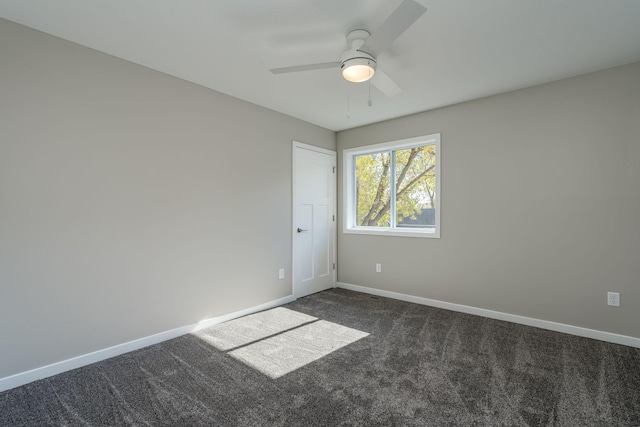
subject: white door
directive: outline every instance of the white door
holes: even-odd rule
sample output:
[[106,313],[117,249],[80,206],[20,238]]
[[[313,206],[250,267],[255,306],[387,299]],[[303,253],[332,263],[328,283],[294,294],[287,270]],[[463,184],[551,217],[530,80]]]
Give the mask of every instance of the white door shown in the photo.
[[298,298],[333,287],[336,283],[335,264],[336,224],[335,220],[336,192],[336,152],[295,142],[293,146],[293,276],[294,297]]

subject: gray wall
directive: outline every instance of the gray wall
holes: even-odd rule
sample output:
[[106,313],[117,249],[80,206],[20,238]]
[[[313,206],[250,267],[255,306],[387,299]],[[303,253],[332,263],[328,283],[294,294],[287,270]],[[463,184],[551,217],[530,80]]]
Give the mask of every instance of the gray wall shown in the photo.
[[[335,150],[335,133],[333,132],[0,19],[0,378],[16,373],[291,295],[291,140],[295,140]],[[279,267],[288,271],[286,280],[277,280]]]
[[[339,161],[345,148],[440,132],[442,136],[442,232],[440,240],[339,234],[338,280],[342,282],[632,336],[640,336],[640,136],[640,63],[621,67],[337,133]],[[621,309],[606,306],[606,291],[621,292]],[[382,273],[375,273],[375,262],[382,263]]]

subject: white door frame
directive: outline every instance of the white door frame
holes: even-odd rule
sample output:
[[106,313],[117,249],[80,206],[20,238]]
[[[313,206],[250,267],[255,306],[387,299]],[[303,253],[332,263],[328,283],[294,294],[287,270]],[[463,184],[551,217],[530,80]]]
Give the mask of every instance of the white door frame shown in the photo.
[[295,141],[292,141],[292,216],[291,222],[292,256],[292,269],[291,273],[292,287],[292,294],[295,298],[299,298],[299,292],[296,288],[295,283],[295,276],[296,238],[296,227],[295,222],[297,217],[296,182],[297,171],[296,158],[296,150],[301,149],[314,151],[328,155],[333,157],[334,161],[334,189],[333,212],[334,217],[333,226],[333,245],[332,252],[333,258],[332,262],[334,266],[333,273],[333,288],[337,283],[337,192],[337,152],[319,147]]

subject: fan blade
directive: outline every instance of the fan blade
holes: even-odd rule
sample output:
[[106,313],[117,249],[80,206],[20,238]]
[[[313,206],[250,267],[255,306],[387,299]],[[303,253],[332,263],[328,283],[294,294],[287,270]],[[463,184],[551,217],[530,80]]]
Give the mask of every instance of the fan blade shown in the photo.
[[371,80],[371,84],[379,90],[388,97],[392,97],[403,91],[388,75],[378,68],[375,73]]
[[426,12],[426,8],[412,0],[404,0],[378,29],[372,34],[358,50],[368,53],[376,58],[381,53],[403,33],[419,18]]
[[327,62],[325,63],[321,63],[304,65],[279,68],[274,69],[270,69],[271,73],[275,74],[279,74],[295,72],[314,70],[320,69],[339,68],[340,66],[340,62]]

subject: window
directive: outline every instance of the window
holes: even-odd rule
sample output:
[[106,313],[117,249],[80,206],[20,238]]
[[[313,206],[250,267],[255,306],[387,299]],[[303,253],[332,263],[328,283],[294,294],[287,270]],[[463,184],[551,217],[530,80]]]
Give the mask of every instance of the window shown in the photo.
[[344,233],[351,233],[419,237],[440,237],[440,133],[425,136],[344,150],[343,156],[344,168]]

